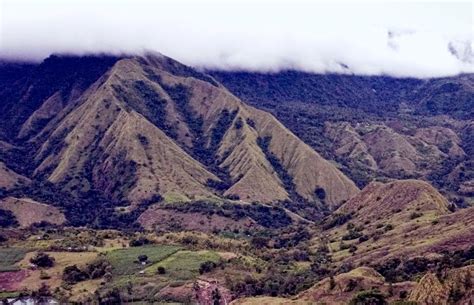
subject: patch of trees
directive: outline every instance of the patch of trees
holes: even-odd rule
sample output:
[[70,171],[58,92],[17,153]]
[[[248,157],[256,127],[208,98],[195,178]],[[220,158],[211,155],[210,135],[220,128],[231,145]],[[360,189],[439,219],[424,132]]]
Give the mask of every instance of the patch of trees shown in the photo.
[[30,262],[41,268],[49,268],[53,267],[55,263],[55,259],[47,254],[43,252],[40,252],[30,259]]
[[140,237],[134,238],[131,241],[130,239],[129,246],[132,247],[137,247],[147,245],[152,243],[148,238],[141,236]]
[[[148,83],[140,80],[134,82],[132,87],[138,99],[134,108],[143,115],[156,126],[166,133],[170,138],[177,139],[177,134],[176,127],[169,124],[166,118],[167,114],[166,109],[167,101],[161,97],[159,93]],[[130,102],[130,96],[127,100],[127,102]]]
[[328,230],[337,226],[340,226],[346,223],[350,220],[352,219],[352,215],[350,213],[346,214],[335,213],[326,219],[323,223],[323,228],[324,230]]
[[104,277],[104,276],[111,277],[111,267],[109,263],[104,259],[97,259],[97,260],[87,265],[83,268],[80,268],[76,265],[68,266],[64,269],[63,273],[62,278],[66,283],[70,284],[74,284],[82,281]]
[[393,258],[375,266],[373,268],[385,277],[387,281],[394,282],[398,282],[407,280],[411,280],[418,275],[429,271],[436,272],[441,278],[446,270],[453,268],[458,268],[468,264],[474,260],[474,246],[473,246],[465,250],[459,250],[451,252],[447,251],[442,252],[442,258],[430,259],[423,257],[417,257],[409,259],[403,261],[398,258]]
[[15,227],[19,226],[19,224],[15,216],[12,212],[8,210],[0,209],[0,228]]
[[361,227],[357,227],[353,224],[352,223],[348,223],[347,226],[347,232],[346,234],[342,236],[342,240],[350,240],[357,239],[363,236],[362,230],[364,229]]
[[290,296],[298,293],[311,287],[312,284],[316,281],[323,278],[314,273],[310,270],[302,272],[282,272],[282,270],[275,269],[271,269],[261,277],[246,276],[245,278],[238,280],[233,280],[227,283],[233,293],[241,297],[246,296],[268,295],[271,296]]
[[363,291],[359,292],[353,297],[349,303],[349,305],[388,305],[388,303],[385,298],[385,297],[380,291],[374,290],[371,290],[367,291]]
[[206,261],[202,263],[201,264],[199,268],[199,273],[202,274],[211,272],[211,271],[217,267],[217,264],[215,262],[211,261]]
[[9,191],[7,196],[22,197],[28,197],[38,201],[50,204],[58,207],[64,211],[67,221],[67,225],[74,226],[86,226],[96,229],[117,229],[135,231],[143,230],[136,220],[151,204],[161,200],[160,196],[154,196],[149,200],[145,200],[130,212],[125,213],[117,212],[116,207],[127,203],[112,201],[104,196],[103,192],[93,189],[73,196],[69,193],[64,191],[61,185],[56,185],[44,180],[34,180],[31,184]]
[[279,228],[291,225],[292,221],[283,208],[270,206],[254,203],[246,205],[242,205],[230,202],[225,202],[221,204],[210,203],[205,201],[196,201],[194,202],[178,203],[167,206],[163,206],[163,208],[188,213],[199,213],[207,215],[211,215],[215,214],[221,216],[230,218],[234,220],[239,220],[249,216],[260,225],[267,228]]
[[230,127],[236,115],[236,110],[230,112],[226,109],[222,110],[216,123],[210,131],[209,135],[204,134],[202,117],[195,113],[189,103],[192,94],[188,88],[181,84],[174,86],[169,86],[160,81],[160,84],[166,91],[170,97],[176,104],[178,110],[184,119],[192,134],[193,144],[191,152],[196,159],[205,165],[221,179],[225,185],[230,185],[230,178],[227,172],[218,166],[218,161],[216,157],[218,146],[226,132]]

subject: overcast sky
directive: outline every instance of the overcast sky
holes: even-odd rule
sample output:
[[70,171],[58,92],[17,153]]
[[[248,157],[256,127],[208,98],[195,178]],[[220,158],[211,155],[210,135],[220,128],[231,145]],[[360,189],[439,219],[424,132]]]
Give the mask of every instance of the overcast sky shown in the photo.
[[251,0],[232,1],[171,0],[167,1],[123,0],[0,0],[0,57],[41,59],[52,53],[117,52],[142,52],[146,50],[157,51],[190,65],[211,68],[271,71],[289,68],[314,72],[345,72],[359,74],[388,74],[396,76],[414,76],[423,77],[453,75],[464,72],[474,72],[473,54],[473,1],[457,2],[415,2],[411,1],[393,2],[382,1],[368,2],[277,1]]

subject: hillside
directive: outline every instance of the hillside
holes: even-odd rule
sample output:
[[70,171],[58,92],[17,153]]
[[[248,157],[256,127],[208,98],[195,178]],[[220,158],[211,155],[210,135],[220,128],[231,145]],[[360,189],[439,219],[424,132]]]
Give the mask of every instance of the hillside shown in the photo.
[[[52,56],[37,66],[28,66],[3,81],[12,87],[1,92],[4,124],[0,128],[6,142],[15,145],[15,151],[1,150],[2,161],[20,174],[41,184],[51,184],[49,188],[60,189],[62,194],[76,198],[95,198],[99,201],[108,201],[107,206],[145,206],[162,200],[167,203],[188,201],[229,199],[280,205],[308,217],[318,218],[324,212],[335,208],[358,192],[356,185],[332,164],[299,139],[271,115],[245,104],[212,78],[159,54],[150,54],[144,57],[82,57]],[[15,196],[24,194],[30,196],[38,192],[35,185],[14,190]],[[45,200],[41,189],[36,199]],[[18,129],[6,128],[13,123]],[[50,199],[58,206],[64,204]],[[62,72],[54,73],[60,66]]]
[[[33,296],[51,296],[65,303],[175,302],[184,303],[218,304],[344,304],[369,299],[406,302],[456,304],[466,301],[472,293],[472,279],[474,207],[470,205],[472,189],[470,140],[474,124],[460,113],[445,108],[442,116],[425,113],[424,101],[417,101],[408,112],[384,115],[374,110],[381,98],[392,94],[383,86],[414,91],[400,94],[402,99],[434,95],[431,81],[381,79],[381,97],[365,88],[374,81],[328,76],[327,103],[313,105],[307,100],[278,104],[277,94],[271,104],[273,109],[238,98],[214,77],[155,53],[142,56],[52,56],[40,64],[0,64],[2,108],[0,130],[0,299],[22,296],[22,290]],[[368,101],[365,106],[348,99],[334,109],[329,92],[349,93],[357,82],[361,98]],[[452,93],[464,103],[470,77],[462,76],[462,92]],[[289,124],[295,134],[269,112],[259,108],[268,109]],[[302,141],[297,135],[306,128]],[[295,115],[295,108],[306,116]]]
[[474,79],[472,74],[444,78],[420,79],[329,74],[315,74],[292,71],[284,71],[277,73],[259,73],[224,71],[210,71],[211,74],[242,100],[256,107],[270,112],[299,137],[326,158],[340,164],[342,170],[362,189],[375,178],[386,179],[404,179],[413,178],[429,181],[460,206],[472,204],[472,195],[469,186],[474,178],[471,168],[474,156],[472,134],[474,95]]
[[323,226],[326,230],[322,233],[329,242],[329,246],[335,260],[355,263],[372,264],[392,258],[401,257],[411,257],[439,253],[445,250],[462,249],[468,248],[473,243],[472,226],[474,219],[473,207],[456,210],[454,205],[450,204],[438,191],[425,182],[413,180],[402,180],[384,184],[375,182],[366,187],[362,191],[339,208],[326,222]]

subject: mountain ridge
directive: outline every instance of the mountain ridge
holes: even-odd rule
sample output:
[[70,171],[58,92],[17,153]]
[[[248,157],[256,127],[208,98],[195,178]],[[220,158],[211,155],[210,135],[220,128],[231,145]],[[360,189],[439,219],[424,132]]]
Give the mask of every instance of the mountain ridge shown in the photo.
[[[21,103],[34,108],[23,110],[30,115],[22,119],[13,141],[37,151],[32,157],[34,167],[30,165],[29,176],[34,179],[44,179],[59,186],[75,196],[97,189],[116,204],[138,204],[163,198],[166,202],[226,198],[277,204],[283,202],[290,207],[294,201],[304,206],[308,205],[320,213],[324,209],[332,209],[359,192],[355,184],[330,163],[296,137],[271,115],[243,103],[211,77],[196,71],[162,55],[150,54],[144,57],[106,58],[104,66],[112,65],[85,89],[79,85],[93,77],[74,85],[74,76],[68,76],[65,87],[39,94],[44,97],[40,103],[37,97],[31,103],[27,95]],[[69,59],[56,56],[39,65],[53,65],[38,71],[50,71],[57,63]],[[4,95],[9,101],[4,107],[12,107],[14,96]],[[87,64],[100,59],[84,58]],[[71,58],[73,67],[81,59]],[[29,86],[36,91],[34,82]],[[5,134],[13,134],[11,129]]]

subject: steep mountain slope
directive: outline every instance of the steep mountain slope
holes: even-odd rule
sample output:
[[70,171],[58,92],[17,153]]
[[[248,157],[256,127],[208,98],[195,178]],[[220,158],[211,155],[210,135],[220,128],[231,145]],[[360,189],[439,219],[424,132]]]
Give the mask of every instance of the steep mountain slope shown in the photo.
[[[217,199],[225,197],[251,202],[274,203],[288,201],[284,204],[291,207],[291,202],[318,210],[330,209],[338,206],[358,192],[356,185],[334,166],[289,131],[270,114],[246,105],[210,77],[161,55],[151,54],[144,57],[92,57],[82,58],[53,56],[38,66],[29,67],[29,75],[12,77],[20,89],[28,86],[34,95],[23,93],[18,96],[9,91],[2,93],[7,102],[2,103],[6,123],[16,121],[17,129],[0,128],[5,136],[21,150],[31,152],[20,162],[12,157],[17,154],[1,151],[4,162],[13,164],[13,168],[38,181],[47,180],[72,196],[91,196],[96,191],[115,205],[151,203],[163,199],[168,202]],[[60,67],[66,67],[59,75],[53,73]],[[18,110],[17,116],[8,116]],[[73,70],[79,64],[81,69]],[[41,73],[47,76],[44,80]]]
[[306,143],[322,154],[325,158],[338,162],[343,172],[362,188],[375,178],[407,179],[414,178],[429,181],[460,206],[472,204],[472,194],[467,187],[474,178],[474,173],[470,170],[474,156],[472,136],[474,97],[474,78],[472,74],[446,78],[428,79],[400,79],[382,76],[363,76],[328,74],[323,75],[289,71],[268,74],[258,73],[213,71],[209,72],[244,101],[261,109],[269,111]]
[[81,95],[83,91],[93,83],[117,61],[118,57],[108,56],[61,56],[51,55],[41,65],[9,63],[5,62],[0,64],[2,87],[0,91],[0,98],[2,102],[0,106],[0,136],[5,139],[14,140],[15,137],[19,136],[18,131],[23,128],[22,136],[26,136],[26,130],[22,125],[29,119],[29,124],[36,124],[37,129],[45,125],[52,116],[43,111],[30,118],[32,114],[40,108],[47,99],[52,98],[57,101],[49,101],[43,108],[50,107],[54,104],[56,111],[66,103],[75,99]]

